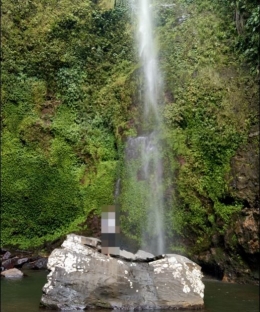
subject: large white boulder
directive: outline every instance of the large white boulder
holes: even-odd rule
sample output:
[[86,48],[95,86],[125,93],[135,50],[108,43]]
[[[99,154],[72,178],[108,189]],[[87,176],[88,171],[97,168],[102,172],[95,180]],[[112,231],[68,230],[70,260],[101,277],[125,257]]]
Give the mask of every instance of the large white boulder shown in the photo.
[[140,258],[136,261],[131,261],[120,258],[109,257],[99,252],[99,250],[88,246],[92,244],[85,245],[86,239],[74,234],[69,234],[60,249],[55,249],[50,256],[48,262],[48,267],[51,271],[47,278],[48,281],[43,288],[43,294],[41,300],[41,304],[46,307],[63,310],[71,310],[75,309],[83,310],[89,308],[134,309],[155,309],[198,308],[203,307],[204,285],[201,280],[202,277],[201,268],[196,264],[185,257],[178,255],[164,255],[162,259],[156,260],[149,262],[140,262]]

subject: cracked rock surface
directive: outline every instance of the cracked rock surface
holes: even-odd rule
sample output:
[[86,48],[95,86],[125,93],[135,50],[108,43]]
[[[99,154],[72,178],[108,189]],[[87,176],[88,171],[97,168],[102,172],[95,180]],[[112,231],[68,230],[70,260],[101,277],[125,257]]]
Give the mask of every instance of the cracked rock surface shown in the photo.
[[204,285],[201,280],[202,276],[201,267],[185,257],[173,254],[169,255],[163,255],[163,259],[155,260],[150,262],[137,260],[127,261],[123,258],[114,258],[100,253],[96,243],[96,250],[93,245],[88,241],[92,238],[86,238],[74,234],[70,234],[59,249],[55,249],[50,256],[48,260],[48,267],[51,271],[47,277],[47,282],[43,288],[43,294],[41,300],[41,305],[49,308],[61,310],[82,310],[90,308],[133,309],[155,309],[198,308],[203,307]]

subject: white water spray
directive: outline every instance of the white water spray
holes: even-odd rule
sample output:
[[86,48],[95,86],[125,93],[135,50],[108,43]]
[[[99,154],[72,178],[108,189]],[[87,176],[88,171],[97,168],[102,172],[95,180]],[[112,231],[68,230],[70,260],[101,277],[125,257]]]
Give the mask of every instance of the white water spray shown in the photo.
[[140,160],[140,164],[137,175],[136,183],[140,185],[139,189],[135,184],[136,193],[136,197],[142,198],[142,207],[140,207],[144,215],[141,226],[142,232],[142,249],[158,255],[165,252],[164,221],[163,179],[163,171],[160,141],[158,137],[161,127],[160,116],[158,107],[158,103],[161,89],[161,83],[156,54],[156,50],[154,36],[153,21],[152,0],[137,0],[133,2],[135,7],[134,10],[138,21],[137,34],[136,34],[139,51],[139,55],[143,70],[143,75],[144,79],[143,84],[144,92],[141,100],[144,104],[143,124],[153,122],[153,127],[149,124],[150,133],[136,138],[129,138],[126,151],[126,165],[129,177],[133,175],[133,167],[130,160],[138,158]]

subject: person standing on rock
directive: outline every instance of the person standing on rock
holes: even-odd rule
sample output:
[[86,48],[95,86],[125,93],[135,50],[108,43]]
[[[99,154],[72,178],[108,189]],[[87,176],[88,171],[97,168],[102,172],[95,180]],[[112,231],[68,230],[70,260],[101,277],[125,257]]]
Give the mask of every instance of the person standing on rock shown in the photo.
[[112,254],[115,255],[119,255],[120,251],[120,247],[119,236],[120,230],[119,223],[119,219],[116,214],[116,211],[115,206],[111,205],[110,206],[106,206],[102,208],[101,223],[101,249],[102,253],[108,255]]

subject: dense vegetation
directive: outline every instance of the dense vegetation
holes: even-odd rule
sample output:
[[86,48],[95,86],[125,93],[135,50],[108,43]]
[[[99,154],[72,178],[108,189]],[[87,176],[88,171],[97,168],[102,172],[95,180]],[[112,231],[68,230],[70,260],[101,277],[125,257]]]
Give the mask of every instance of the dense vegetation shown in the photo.
[[132,74],[131,51],[132,42],[127,30],[127,15],[120,8],[108,11],[102,11],[90,1],[50,1],[3,1],[3,34],[2,101],[3,105],[2,164],[2,244],[18,245],[22,247],[32,247],[54,239],[65,233],[76,229],[76,225],[85,219],[92,210],[99,212],[102,205],[113,202],[113,192],[116,176],[116,166],[122,142],[121,135],[122,131],[127,132],[130,105],[133,88],[128,81]]
[[[77,230],[79,224],[85,220],[91,212],[100,214],[101,206],[114,203],[115,182],[123,171],[124,145],[126,137],[138,135],[141,127],[141,108],[138,104],[139,67],[133,43],[133,26],[125,4],[109,9],[108,1],[101,1],[105,11],[93,1],[45,0],[24,1],[14,0],[3,0],[2,9],[2,163],[2,228],[1,245],[10,245],[25,248],[41,246],[45,241],[51,241],[66,233]],[[161,69],[164,74],[164,90],[160,109],[165,123],[161,138],[164,148],[162,155],[166,171],[165,193],[167,220],[168,245],[172,250],[183,249],[183,241],[194,248],[189,248],[190,253],[197,253],[210,248],[213,235],[221,236],[232,223],[234,215],[239,214],[245,203],[233,193],[230,187],[230,163],[238,148],[247,142],[250,129],[257,125],[258,90],[257,85],[259,70],[257,61],[259,21],[259,7],[256,0],[238,1],[180,0],[173,6],[161,6],[159,0],[154,6],[157,13],[156,26],[156,40],[160,43],[159,60]],[[138,239],[131,231],[131,222],[140,216],[134,209],[137,198],[125,198],[123,193],[122,198],[133,206],[133,211],[123,215],[127,220],[122,229],[126,235]]]
[[[246,142],[248,133],[256,121],[255,117],[257,104],[257,88],[254,81],[248,71],[242,69],[239,53],[236,49],[237,40],[235,29],[216,13],[219,8],[218,4],[209,4],[204,1],[189,2],[188,6],[180,5],[179,10],[175,10],[175,16],[166,9],[161,11],[158,31],[162,48],[160,54],[163,71],[165,75],[165,86],[166,104],[163,112],[165,120],[165,132],[168,154],[166,159],[174,159],[177,193],[173,194],[173,229],[191,241],[194,249],[192,253],[211,248],[213,234],[223,235],[232,222],[232,215],[242,210],[243,204],[232,192],[229,183],[230,160],[235,154],[239,146]],[[255,58],[251,65],[251,70],[256,70]]]

